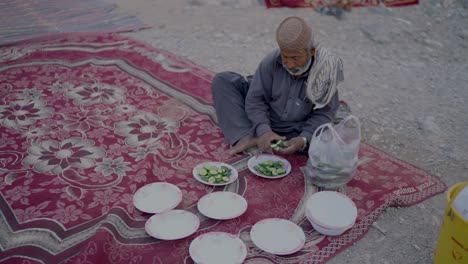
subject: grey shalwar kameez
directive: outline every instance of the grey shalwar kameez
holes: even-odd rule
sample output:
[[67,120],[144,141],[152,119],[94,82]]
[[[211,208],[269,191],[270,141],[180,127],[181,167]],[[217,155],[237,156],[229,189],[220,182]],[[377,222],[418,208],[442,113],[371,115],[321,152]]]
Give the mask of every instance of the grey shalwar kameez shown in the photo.
[[[252,78],[245,78],[238,74],[230,72],[220,72],[214,78],[212,84],[213,99],[219,125],[229,143],[233,145],[242,138],[248,135],[259,137],[270,130],[289,139],[298,136],[306,137],[309,143],[316,128],[325,123],[332,122],[339,105],[338,91],[335,93],[329,103],[322,108],[313,110],[314,104],[306,97],[306,83],[309,71],[295,79],[283,66],[279,50],[275,50],[266,57],[260,64]],[[336,77],[343,78],[342,70]]]

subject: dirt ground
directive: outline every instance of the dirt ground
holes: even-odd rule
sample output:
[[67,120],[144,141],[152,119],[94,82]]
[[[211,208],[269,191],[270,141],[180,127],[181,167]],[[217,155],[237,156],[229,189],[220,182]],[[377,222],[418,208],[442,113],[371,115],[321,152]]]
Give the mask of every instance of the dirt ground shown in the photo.
[[[297,15],[309,21],[314,32],[344,60],[346,88],[339,95],[350,104],[354,113],[361,119],[364,140],[439,177],[450,186],[457,182],[468,180],[468,86],[468,0],[422,0],[420,5],[401,8],[355,8],[340,19],[320,14],[312,9],[267,9],[260,0],[107,0],[116,4],[117,10],[136,15],[152,28],[125,34],[195,62],[215,72],[230,70],[245,74],[252,74],[262,58],[276,46],[274,35],[277,26],[286,16]],[[389,208],[377,221],[378,228],[371,228],[364,238],[328,262],[332,264],[354,263],[375,264],[431,263],[445,204],[445,195],[439,195],[409,208]]]

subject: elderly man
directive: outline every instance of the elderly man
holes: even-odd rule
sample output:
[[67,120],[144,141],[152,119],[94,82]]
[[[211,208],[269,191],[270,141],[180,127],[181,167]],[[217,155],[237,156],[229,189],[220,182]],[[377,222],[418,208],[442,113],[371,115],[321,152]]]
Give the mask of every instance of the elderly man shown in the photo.
[[228,141],[231,145],[230,154],[235,154],[255,146],[261,151],[269,150],[272,143],[278,140],[284,141],[283,148],[277,151],[284,154],[289,154],[299,151],[304,151],[311,139],[316,128],[323,124],[332,122],[339,105],[337,86],[344,80],[341,60],[316,43],[313,32],[304,20],[298,17],[288,17],[277,27],[276,38],[279,48],[266,56],[261,62],[253,76],[246,79],[238,74],[230,72],[218,73],[214,78],[212,84],[213,99],[219,125]]

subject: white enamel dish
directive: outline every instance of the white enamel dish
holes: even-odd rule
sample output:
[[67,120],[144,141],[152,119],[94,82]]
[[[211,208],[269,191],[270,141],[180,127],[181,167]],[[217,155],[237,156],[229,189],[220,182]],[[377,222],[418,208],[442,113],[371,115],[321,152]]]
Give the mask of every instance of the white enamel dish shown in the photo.
[[136,208],[142,212],[151,213],[161,213],[172,209],[176,207],[181,202],[182,198],[182,191],[176,186],[172,184],[164,182],[157,182],[149,184],[142,187],[136,191],[133,197],[133,201]]
[[[271,179],[277,179],[282,178],[288,175],[291,171],[291,165],[288,160],[278,156],[270,154],[262,154],[251,157],[248,161],[248,167],[251,172],[260,177]],[[281,175],[273,176],[265,175],[255,170],[255,167],[261,163],[267,161],[274,161],[272,162],[281,161],[283,164],[283,168],[286,172],[285,173]]]
[[238,217],[244,213],[247,209],[247,201],[241,196],[235,193],[231,192],[212,192],[202,197],[197,203],[197,207],[200,212],[207,217],[214,219],[221,220],[225,220],[234,218]]
[[342,234],[347,230],[350,228],[334,229],[329,229],[322,227],[314,222],[307,216],[308,221],[310,222],[314,229],[315,230],[319,233],[323,235],[330,236],[337,236]]
[[191,235],[198,230],[200,223],[199,218],[194,214],[187,211],[181,210],[171,210],[163,213],[154,215],[148,219],[145,225],[145,229],[148,234],[156,238],[163,240],[172,240],[181,239]]
[[228,233],[220,232],[211,232],[199,236],[192,241],[189,248],[189,253],[192,259],[195,263],[212,264],[239,264],[243,262],[247,255],[247,250],[245,244],[236,236]]
[[258,222],[252,227],[250,234],[253,243],[262,250],[269,253],[279,255],[286,255],[294,253],[300,250],[304,246],[305,240],[305,235],[303,231],[299,226],[292,222],[284,219],[276,218],[268,218],[270,219],[265,219]]
[[333,191],[322,191],[312,195],[308,200],[306,206],[306,216],[314,227],[314,228],[318,226],[317,231],[320,229],[340,231],[342,233],[353,226],[357,217],[357,208],[353,201],[348,197],[341,193]]

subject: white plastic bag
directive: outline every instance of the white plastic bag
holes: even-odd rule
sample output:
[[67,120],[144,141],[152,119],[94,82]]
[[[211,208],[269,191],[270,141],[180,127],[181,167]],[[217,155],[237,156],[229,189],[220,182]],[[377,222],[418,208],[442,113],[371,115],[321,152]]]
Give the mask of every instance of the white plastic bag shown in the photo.
[[331,123],[320,126],[315,132],[312,138],[308,152],[309,158],[306,167],[302,168],[304,173],[308,176],[312,178],[312,182],[316,185],[328,189],[336,189],[350,181],[354,177],[358,160],[358,154],[361,137],[360,124],[359,120],[356,116],[350,115],[334,127]]
[[465,186],[463,190],[459,192],[455,199],[453,203],[453,206],[457,211],[463,218],[465,221],[468,220],[468,186]]

